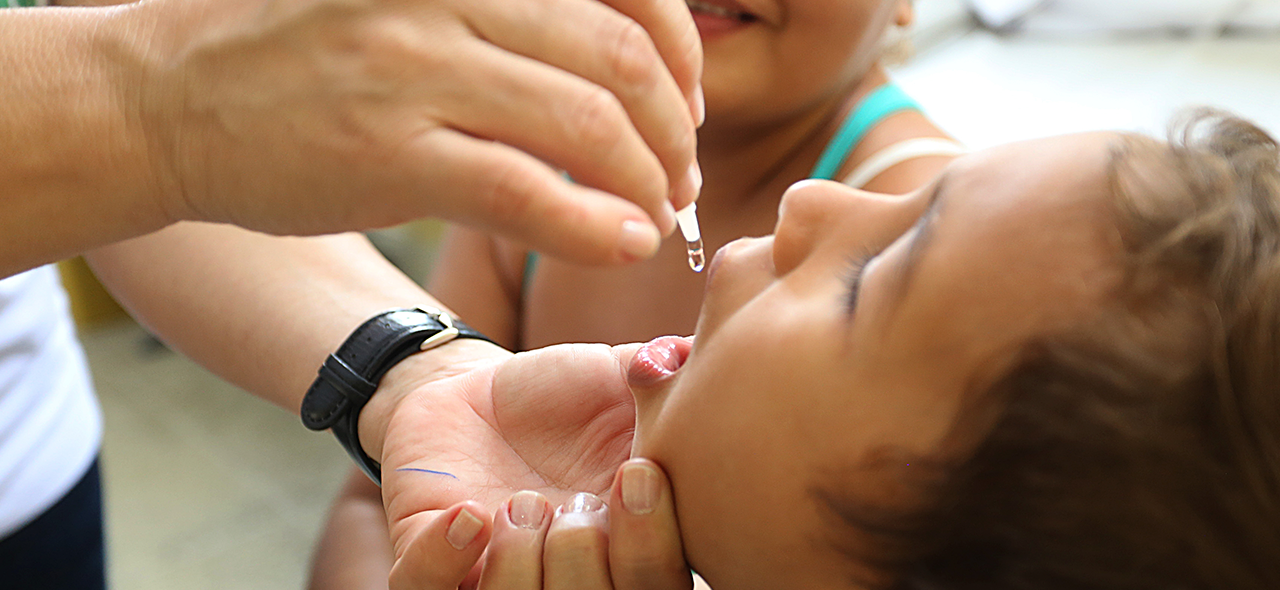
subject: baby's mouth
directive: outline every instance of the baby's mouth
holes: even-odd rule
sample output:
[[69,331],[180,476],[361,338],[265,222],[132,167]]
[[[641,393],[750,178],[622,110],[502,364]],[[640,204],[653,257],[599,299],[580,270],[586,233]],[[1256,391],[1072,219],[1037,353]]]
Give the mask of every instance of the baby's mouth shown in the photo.
[[628,386],[634,387],[651,387],[673,376],[683,365],[687,359],[692,347],[692,338],[673,336],[665,336],[653,340],[641,347],[636,353],[628,366],[627,375]]
[[730,19],[745,23],[755,22],[757,17],[743,10],[730,0],[685,0],[692,13],[699,13],[717,17]]

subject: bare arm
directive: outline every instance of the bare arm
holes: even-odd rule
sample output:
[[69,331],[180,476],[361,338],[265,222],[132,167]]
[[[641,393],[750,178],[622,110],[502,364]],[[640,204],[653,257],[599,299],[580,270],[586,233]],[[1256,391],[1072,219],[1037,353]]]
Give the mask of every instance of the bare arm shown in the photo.
[[510,350],[516,350],[519,343],[519,328],[522,291],[522,276],[506,267],[516,267],[503,257],[510,258],[521,254],[500,250],[492,237],[466,228],[452,226],[442,242],[436,266],[428,282],[430,291],[453,309],[472,326]]
[[126,90],[131,56],[129,33],[110,9],[45,9],[0,9],[0,147],[0,274],[0,278],[107,243],[158,229],[170,221],[155,180],[142,164],[148,159],[146,142],[130,116]]
[[393,549],[388,539],[389,532],[382,503],[381,490],[358,469],[353,469],[330,510],[328,520],[313,554],[307,590],[387,590],[388,576],[394,562]]
[[350,234],[309,238],[272,237],[225,225],[182,222],[157,233],[99,249],[87,256],[96,273],[129,311],[164,341],[230,382],[296,413],[303,395],[324,359],[363,321],[386,309],[422,305],[440,307],[439,303],[384,259],[362,235]]
[[[317,0],[280,3],[267,0],[155,0],[111,7],[63,7],[0,10],[0,242],[0,277],[181,220],[217,221],[281,235],[313,235],[386,226],[432,215],[480,227],[584,262],[619,263],[653,256],[662,232],[674,231],[674,208],[692,201],[698,189],[688,179],[695,151],[694,120],[701,55],[690,15],[679,1],[575,0],[564,11],[552,0],[517,15],[501,0],[467,2],[369,3]],[[547,162],[568,171],[583,184],[568,183]]]

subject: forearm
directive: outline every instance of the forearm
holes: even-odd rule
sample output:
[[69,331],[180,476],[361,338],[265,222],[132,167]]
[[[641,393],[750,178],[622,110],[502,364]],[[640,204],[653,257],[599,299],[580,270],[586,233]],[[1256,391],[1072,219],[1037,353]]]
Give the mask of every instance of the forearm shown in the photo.
[[373,483],[359,469],[353,469],[330,510],[327,522],[313,553],[307,590],[387,590],[388,576],[394,561],[394,554],[388,538],[389,533],[379,487]]
[[311,238],[277,238],[220,224],[180,223],[157,233],[109,246],[89,254],[89,260],[102,281],[131,313],[168,344],[233,383],[295,413],[320,364],[363,320],[391,308],[440,304],[389,263],[361,235],[349,234]]
[[154,175],[145,169],[149,156],[128,93],[138,91],[133,64],[140,54],[131,41],[146,36],[120,8],[44,8],[0,10],[0,155],[0,276],[5,276],[97,246],[158,229],[168,222]]
[[469,325],[485,334],[500,344],[513,350],[519,347],[519,335],[518,318],[523,287],[521,276],[505,277],[494,237],[477,231],[453,225],[440,243],[438,260],[428,281],[430,291],[464,317]]

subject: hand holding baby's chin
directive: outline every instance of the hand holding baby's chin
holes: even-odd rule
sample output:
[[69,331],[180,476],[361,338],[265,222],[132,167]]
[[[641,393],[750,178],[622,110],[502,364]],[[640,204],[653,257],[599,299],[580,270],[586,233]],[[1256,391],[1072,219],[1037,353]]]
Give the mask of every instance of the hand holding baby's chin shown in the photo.
[[[531,537],[539,545],[546,543],[544,561],[562,553],[593,555],[603,582],[613,585],[608,573],[635,570],[633,578],[643,579],[641,564],[660,552],[673,564],[662,571],[676,580],[686,576],[668,481],[655,463],[629,459],[635,418],[634,405],[626,381],[626,367],[641,345],[618,346],[567,344],[540,349],[480,364],[468,371],[416,385],[402,397],[388,423],[382,454],[383,496],[399,561],[393,579],[416,580],[424,573],[420,558],[441,567],[476,559],[485,548],[508,547],[504,539]],[[532,519],[527,508],[546,501],[545,518]],[[573,502],[580,491],[598,495],[603,502]],[[508,549],[520,560],[531,559],[525,550]],[[436,559],[434,553],[453,551],[447,559]],[[619,537],[604,544],[606,534]],[[553,507],[568,506],[556,515]],[[604,560],[616,561],[611,569]]]

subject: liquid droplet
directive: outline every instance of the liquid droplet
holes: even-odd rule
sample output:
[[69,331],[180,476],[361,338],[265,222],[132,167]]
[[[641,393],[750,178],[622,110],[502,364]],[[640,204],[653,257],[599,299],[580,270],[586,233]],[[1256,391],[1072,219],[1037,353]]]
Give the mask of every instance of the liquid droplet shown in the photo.
[[695,272],[700,272],[704,269],[705,261],[703,241],[699,239],[695,241],[686,242],[688,257],[688,261],[691,269]]

